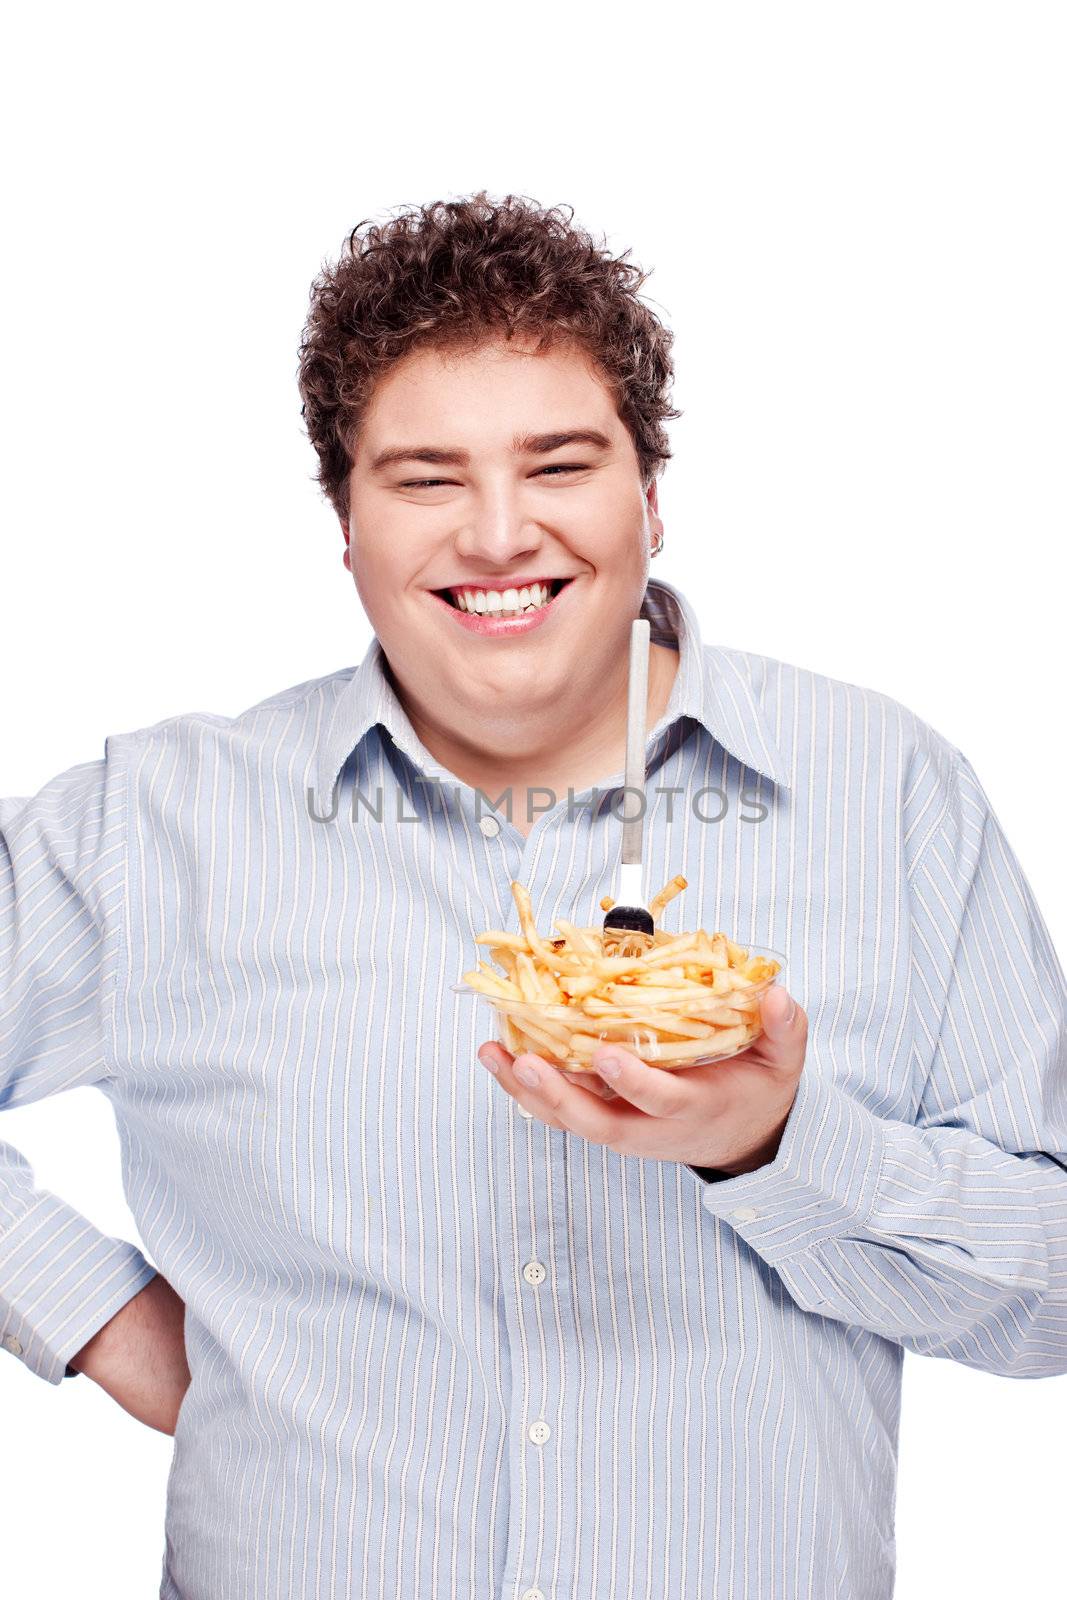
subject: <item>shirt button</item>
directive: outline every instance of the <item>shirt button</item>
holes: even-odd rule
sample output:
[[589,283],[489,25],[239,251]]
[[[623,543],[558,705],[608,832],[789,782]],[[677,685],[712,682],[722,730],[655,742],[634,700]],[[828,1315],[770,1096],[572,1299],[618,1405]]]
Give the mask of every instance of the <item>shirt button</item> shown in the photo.
[[532,1119],[533,1115],[532,1111],[520,1105],[517,1105],[517,1109],[520,1115],[528,1120]]
[[480,818],[478,825],[483,835],[489,838],[495,837],[499,834],[501,826],[497,818],[491,815],[486,815]]
[[8,1335],[3,1338],[2,1342],[5,1349],[12,1354],[19,1357],[23,1352],[23,1347],[20,1341],[14,1335]]
[[538,1588],[529,1588],[523,1594],[520,1600],[546,1600],[543,1592]]
[[740,1222],[750,1222],[756,1220],[760,1214],[756,1208],[749,1206],[745,1206],[735,1209],[731,1214],[732,1218]]
[[531,1441],[537,1445],[543,1445],[551,1437],[551,1427],[543,1420],[538,1420],[529,1426],[528,1435]]
[[530,1261],[523,1268],[523,1276],[527,1283],[534,1285],[539,1285],[544,1281],[547,1275],[545,1267],[539,1261]]

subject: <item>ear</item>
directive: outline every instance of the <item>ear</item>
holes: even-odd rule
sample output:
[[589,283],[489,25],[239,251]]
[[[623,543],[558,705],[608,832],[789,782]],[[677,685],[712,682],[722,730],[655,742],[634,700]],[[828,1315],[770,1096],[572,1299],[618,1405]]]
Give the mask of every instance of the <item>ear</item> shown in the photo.
[[648,522],[652,537],[653,548],[658,548],[662,545],[663,537],[663,523],[659,513],[658,504],[658,479],[652,478],[645,493],[646,503],[648,510]]
[[351,572],[349,537],[349,527],[347,522],[339,519],[340,525],[344,540],[345,547],[342,560],[345,568]]

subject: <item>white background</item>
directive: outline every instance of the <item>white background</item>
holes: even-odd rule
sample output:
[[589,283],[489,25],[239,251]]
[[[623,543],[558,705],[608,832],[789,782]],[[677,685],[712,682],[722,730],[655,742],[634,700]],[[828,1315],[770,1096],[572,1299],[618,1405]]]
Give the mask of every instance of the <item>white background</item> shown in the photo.
[[[279,689],[359,660],[369,633],[341,559],[341,534],[314,487],[295,383],[296,350],[311,278],[360,219],[481,188],[574,206],[578,221],[654,273],[643,291],[676,333],[674,457],[660,486],[667,545],[654,570],[694,599],[705,636],[880,689],[908,704],[970,757],[1029,877],[1061,954],[1066,947],[1063,579],[1067,241],[1064,218],[1065,22],[1058,4],[714,5],[696,20],[672,2],[640,14],[572,5],[396,12],[304,5],[281,20],[262,7],[75,6],[67,0],[8,22],[3,117],[7,243],[1,261],[3,412],[0,796],[30,795],[56,772],[102,753],[104,736],[194,709],[231,714]],[[1067,1380],[1013,1381],[908,1357],[898,1502],[899,1600],[1053,1591],[1062,1585],[1062,1441],[1067,1431]],[[53,1388],[0,1354],[0,1590],[20,1599],[142,1600],[158,1591],[170,1439],[139,1426],[83,1377]],[[85,1089],[3,1117],[3,1134],[30,1156],[40,1185],[64,1195],[106,1230],[140,1241],[122,1195],[115,1128],[103,1097]]]

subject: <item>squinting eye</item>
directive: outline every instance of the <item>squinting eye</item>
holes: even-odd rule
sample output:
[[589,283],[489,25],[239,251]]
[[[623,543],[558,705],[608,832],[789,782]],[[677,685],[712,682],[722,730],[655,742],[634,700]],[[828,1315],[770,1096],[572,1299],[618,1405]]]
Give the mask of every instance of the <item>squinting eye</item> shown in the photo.
[[[584,465],[572,464],[552,464],[540,470],[537,475],[547,474],[580,472],[588,469]],[[446,485],[448,480],[431,479],[401,482],[400,487],[411,488],[433,487]]]

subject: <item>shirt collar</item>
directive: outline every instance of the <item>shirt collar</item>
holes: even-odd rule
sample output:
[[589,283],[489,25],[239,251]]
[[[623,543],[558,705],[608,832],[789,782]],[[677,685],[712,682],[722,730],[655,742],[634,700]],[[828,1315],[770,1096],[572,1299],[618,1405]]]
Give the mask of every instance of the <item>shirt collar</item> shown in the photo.
[[650,734],[658,732],[684,714],[696,719],[725,750],[750,769],[769,778],[782,787],[789,787],[789,768],[776,741],[773,729],[735,652],[702,643],[697,615],[680,590],[660,578],[649,581],[640,614],[650,619],[650,641],[679,649],[679,667],[665,713]]
[[[648,733],[650,741],[680,717],[688,716],[700,723],[725,750],[749,768],[787,788],[789,771],[749,680],[732,654],[714,646],[702,646],[696,614],[680,591],[666,581],[650,579],[639,615],[649,618],[651,642],[679,649],[679,666],[665,713]],[[456,777],[436,761],[417,736],[386,673],[386,657],[377,637],[373,638],[360,664],[345,682],[324,727],[316,758],[316,787],[321,802],[328,807],[339,772],[354,749],[372,728],[380,724],[423,774],[454,783]]]

